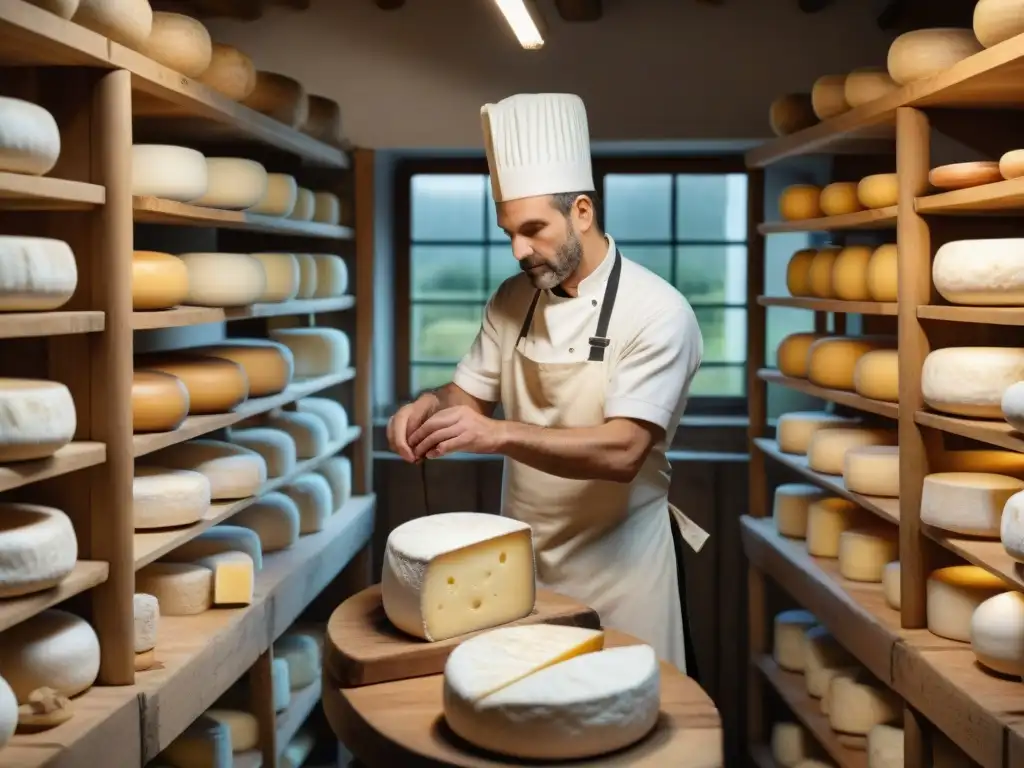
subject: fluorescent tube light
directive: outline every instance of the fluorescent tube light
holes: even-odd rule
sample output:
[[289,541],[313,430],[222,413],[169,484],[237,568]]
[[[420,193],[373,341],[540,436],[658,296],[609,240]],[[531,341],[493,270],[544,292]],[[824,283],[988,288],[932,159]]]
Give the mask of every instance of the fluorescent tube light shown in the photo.
[[528,50],[534,50],[542,48],[545,42],[538,22],[531,13],[528,4],[531,0],[494,0],[499,9],[522,47]]

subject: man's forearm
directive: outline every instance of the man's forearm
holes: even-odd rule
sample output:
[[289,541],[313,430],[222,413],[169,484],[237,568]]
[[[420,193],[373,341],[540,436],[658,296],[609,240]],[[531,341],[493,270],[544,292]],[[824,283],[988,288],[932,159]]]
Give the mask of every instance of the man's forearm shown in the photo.
[[480,400],[472,396],[453,383],[449,383],[433,390],[430,394],[437,398],[440,409],[444,409],[462,405],[472,407],[483,415],[490,416],[493,412],[496,404]]
[[645,448],[638,446],[632,426],[627,422],[609,422],[601,426],[581,428],[548,428],[504,420],[499,426],[502,432],[500,452],[517,461],[553,475],[571,479],[601,479],[622,482],[632,482],[646,454]]

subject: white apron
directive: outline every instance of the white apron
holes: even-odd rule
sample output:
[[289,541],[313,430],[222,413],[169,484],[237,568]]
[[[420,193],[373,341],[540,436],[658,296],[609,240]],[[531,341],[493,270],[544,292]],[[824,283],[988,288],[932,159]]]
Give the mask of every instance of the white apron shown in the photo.
[[[698,551],[708,536],[667,502],[670,468],[663,451],[652,450],[637,477],[630,484],[600,480],[577,480],[558,477],[505,458],[502,513],[532,525],[539,585],[570,596],[596,609],[604,626],[628,633],[652,645],[658,655],[692,676],[697,676],[689,633],[685,631],[685,587],[682,578],[681,550],[677,551],[673,519],[679,524],[679,537]],[[513,349],[502,357],[501,401],[506,419],[546,427],[577,428],[604,424],[605,391],[611,374],[611,363],[603,358],[609,343],[606,334],[619,283],[621,256],[617,254],[606,288],[588,361],[567,363],[537,363],[518,349],[529,331],[540,293],[536,293]]]

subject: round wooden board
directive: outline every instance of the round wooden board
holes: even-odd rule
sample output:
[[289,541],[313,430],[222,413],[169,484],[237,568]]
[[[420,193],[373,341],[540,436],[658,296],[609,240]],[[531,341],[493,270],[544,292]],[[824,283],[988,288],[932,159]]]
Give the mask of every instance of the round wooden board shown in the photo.
[[[339,688],[325,681],[323,703],[326,715],[336,735],[357,758],[371,766],[400,766],[404,768],[437,768],[445,765],[463,768],[495,768],[536,764],[485,753],[460,740],[445,725],[442,710],[442,675],[429,676],[353,688]],[[565,763],[575,768],[617,767],[644,768],[721,768],[723,761],[721,722],[715,706],[698,684],[671,666],[662,663],[661,716],[656,727],[645,739],[622,751],[589,760]],[[637,644],[641,641],[623,633],[607,630],[606,647]]]

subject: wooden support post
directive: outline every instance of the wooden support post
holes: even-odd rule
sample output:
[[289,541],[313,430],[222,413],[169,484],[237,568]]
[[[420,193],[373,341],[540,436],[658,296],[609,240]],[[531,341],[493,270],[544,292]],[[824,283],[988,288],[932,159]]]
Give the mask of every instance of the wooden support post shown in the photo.
[[273,652],[272,646],[260,656],[249,672],[249,686],[250,710],[258,720],[260,750],[263,757],[262,768],[276,768],[278,752],[276,736],[277,723],[273,700],[272,670]]
[[372,465],[373,443],[373,407],[374,395],[372,375],[373,354],[374,294],[374,241],[375,215],[374,152],[370,150],[357,150],[354,154],[355,258],[356,334],[355,345],[355,365],[358,375],[355,383],[354,408],[354,422],[363,428],[363,435],[353,448],[353,491],[357,494],[371,493],[373,486]]

